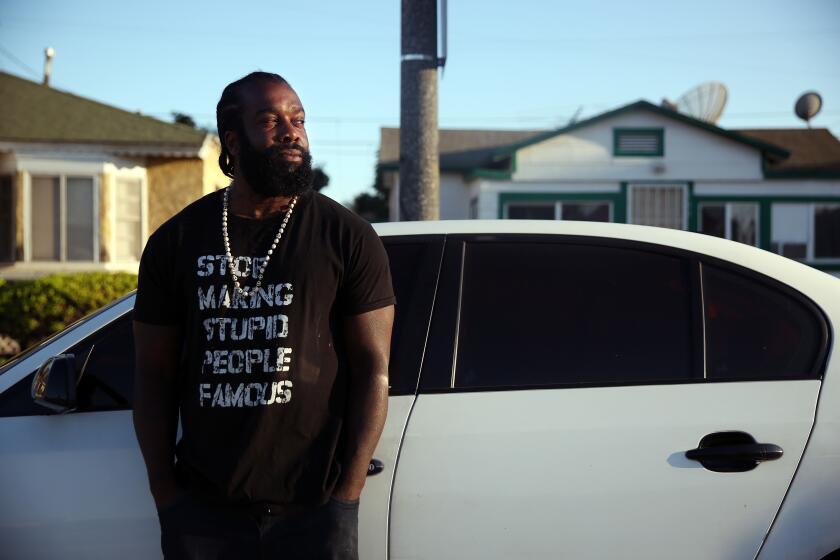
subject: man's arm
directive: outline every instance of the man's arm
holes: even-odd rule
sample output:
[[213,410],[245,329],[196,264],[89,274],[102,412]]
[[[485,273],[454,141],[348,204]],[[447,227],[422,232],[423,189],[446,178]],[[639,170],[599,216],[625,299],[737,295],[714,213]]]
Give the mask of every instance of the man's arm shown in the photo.
[[388,399],[388,367],[391,337],[394,315],[394,306],[388,306],[380,309],[344,318],[344,345],[348,352],[350,375],[349,392],[343,433],[345,453],[342,463],[343,470],[333,495],[340,500],[350,501],[358,499],[365,483],[369,465],[385,423]]
[[180,492],[174,477],[174,454],[178,416],[176,377],[182,335],[178,327],[154,325],[135,321],[133,325],[135,345],[135,365],[133,418],[136,435],[146,464],[152,496],[159,509],[173,503]]

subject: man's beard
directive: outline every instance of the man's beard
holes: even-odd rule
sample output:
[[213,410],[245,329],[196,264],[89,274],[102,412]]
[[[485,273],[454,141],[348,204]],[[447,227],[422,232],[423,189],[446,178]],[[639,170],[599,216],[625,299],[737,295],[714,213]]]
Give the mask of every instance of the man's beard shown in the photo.
[[[265,197],[290,197],[303,194],[312,188],[313,180],[313,173],[311,163],[311,153],[298,144],[288,144],[280,146],[271,146],[263,150],[256,150],[243,133],[239,157],[239,166],[247,182],[256,193]],[[298,163],[285,160],[281,151],[290,149],[294,149],[300,152],[302,160]]]

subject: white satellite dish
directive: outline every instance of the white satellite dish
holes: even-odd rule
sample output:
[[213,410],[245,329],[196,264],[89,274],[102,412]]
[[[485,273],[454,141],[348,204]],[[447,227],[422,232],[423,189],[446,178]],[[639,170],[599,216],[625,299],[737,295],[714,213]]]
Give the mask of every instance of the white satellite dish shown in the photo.
[[810,128],[810,120],[819,113],[822,107],[822,98],[817,92],[811,91],[803,94],[799,97],[795,105],[795,113],[800,119],[805,120],[808,127]]
[[709,81],[696,86],[681,96],[674,105],[677,111],[699,120],[715,124],[719,119],[725,107],[728,96],[727,89],[723,83],[714,81]]

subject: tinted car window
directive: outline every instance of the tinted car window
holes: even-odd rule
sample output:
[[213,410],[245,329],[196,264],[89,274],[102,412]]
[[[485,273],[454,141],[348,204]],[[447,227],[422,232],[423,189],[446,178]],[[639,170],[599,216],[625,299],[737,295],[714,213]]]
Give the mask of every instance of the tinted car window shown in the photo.
[[134,347],[131,314],[128,314],[94,336],[68,351],[76,356],[77,361],[82,360],[83,368],[77,388],[78,411],[110,410],[131,408],[133,392],[134,362]]
[[[77,387],[77,412],[131,409],[134,368],[134,347],[130,313],[111,323],[64,352],[75,356],[76,366],[81,375]],[[48,409],[35,403],[30,395],[34,372],[32,372],[0,395],[0,417],[40,415],[51,414]]]
[[385,237],[383,241],[389,257],[393,285],[396,297],[395,320],[392,338],[391,357],[389,372],[390,394],[413,394],[416,390],[421,361],[423,355],[434,296],[442,249],[443,238],[442,236],[419,242]]
[[797,298],[752,279],[712,266],[703,264],[703,280],[707,358],[707,374],[709,378],[744,379],[767,379],[811,377],[819,375],[818,367],[825,341],[821,317]]
[[688,262],[680,258],[632,249],[583,244],[476,242],[467,244],[465,251],[455,385],[461,387],[527,386],[604,383],[638,383],[689,379],[693,376],[691,294]]

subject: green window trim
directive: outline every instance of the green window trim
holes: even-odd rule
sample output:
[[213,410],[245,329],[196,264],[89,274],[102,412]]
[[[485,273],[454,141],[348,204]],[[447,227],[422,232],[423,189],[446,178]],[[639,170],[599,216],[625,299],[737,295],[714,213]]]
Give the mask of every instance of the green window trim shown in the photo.
[[[689,231],[699,232],[699,204],[713,203],[721,204],[730,203],[757,203],[759,207],[759,242],[757,247],[771,252],[772,236],[772,204],[840,204],[840,197],[834,197],[816,196],[812,197],[790,196],[753,196],[731,195],[703,195],[690,197],[690,216],[694,219]],[[812,260],[798,260],[802,263],[822,271],[835,271],[840,270],[840,263],[830,259],[816,259]]]
[[[613,157],[660,157],[664,156],[664,128],[613,128]],[[624,151],[620,149],[620,140],[623,135],[638,135],[641,134],[648,134],[657,136],[658,148],[656,152],[636,151]]]

